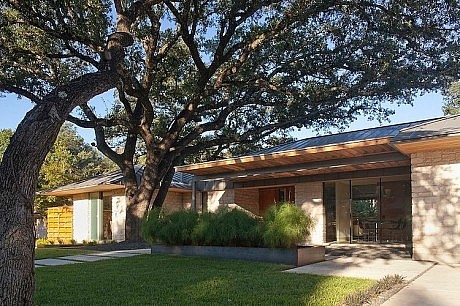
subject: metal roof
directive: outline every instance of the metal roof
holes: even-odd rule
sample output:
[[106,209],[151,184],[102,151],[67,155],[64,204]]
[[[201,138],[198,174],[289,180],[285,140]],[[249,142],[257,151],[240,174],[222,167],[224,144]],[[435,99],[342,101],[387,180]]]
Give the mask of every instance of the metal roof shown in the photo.
[[[43,191],[39,193],[55,192],[67,190],[82,189],[88,187],[106,185],[123,185],[123,176],[120,169],[112,172],[99,175],[85,179],[49,190]],[[191,189],[191,182],[193,175],[186,173],[176,172],[173,177],[170,188],[185,189]],[[135,165],[136,178],[139,182],[141,178],[143,173],[144,167],[143,165]]]
[[411,122],[366,129],[341,133],[308,138],[288,143],[265,149],[252,153],[246,156],[252,156],[276,153],[287,151],[304,149],[329,145],[358,141],[391,137],[394,137],[398,135],[402,129],[413,127],[439,119],[426,119],[428,120],[423,120]]
[[391,140],[394,142],[399,142],[430,138],[451,135],[460,134],[460,115],[455,115],[457,116],[452,116],[429,121],[418,125],[409,127],[402,129],[400,133]]

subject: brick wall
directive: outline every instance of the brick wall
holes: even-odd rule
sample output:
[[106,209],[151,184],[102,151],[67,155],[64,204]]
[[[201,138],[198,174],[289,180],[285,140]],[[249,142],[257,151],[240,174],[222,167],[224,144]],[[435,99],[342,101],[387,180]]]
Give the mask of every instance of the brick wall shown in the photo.
[[183,196],[183,194],[178,192],[168,191],[168,192],[164,201],[163,206],[168,212],[173,212],[184,209]]
[[236,189],[234,192],[234,202],[239,206],[255,214],[259,214],[259,189]]
[[314,182],[312,183],[304,183],[295,185],[295,200],[296,204],[300,206],[304,211],[312,217],[314,222],[314,226],[311,232],[311,236],[307,241],[308,243],[319,244],[323,244],[325,235],[324,216],[324,209],[323,205],[322,194],[323,190],[321,182]]
[[235,193],[234,189],[226,189],[228,190],[224,190],[212,191],[208,192],[208,198],[207,205],[208,211],[212,212],[216,211],[220,208],[223,207],[227,207],[232,204],[235,204]]
[[460,263],[460,149],[452,149],[442,151],[415,153],[411,155],[412,171],[412,213],[413,245],[414,259],[421,260],[431,260],[449,263]]

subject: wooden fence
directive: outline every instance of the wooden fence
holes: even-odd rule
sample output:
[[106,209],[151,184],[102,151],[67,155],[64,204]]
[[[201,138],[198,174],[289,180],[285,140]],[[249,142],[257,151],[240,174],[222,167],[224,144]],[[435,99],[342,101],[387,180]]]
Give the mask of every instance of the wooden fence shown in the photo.
[[73,224],[73,206],[62,206],[58,207],[48,208],[47,231],[47,236],[48,240],[52,240],[56,242],[56,243],[60,241],[66,242],[70,242],[72,238]]

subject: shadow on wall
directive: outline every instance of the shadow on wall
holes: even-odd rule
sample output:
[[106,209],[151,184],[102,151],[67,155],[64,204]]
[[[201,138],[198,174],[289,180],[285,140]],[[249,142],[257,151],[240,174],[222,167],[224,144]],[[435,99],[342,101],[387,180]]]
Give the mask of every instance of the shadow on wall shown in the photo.
[[413,160],[419,164],[413,162],[412,169],[412,212],[413,218],[412,222],[413,234],[413,257],[417,260],[430,260],[448,264],[453,263],[460,263],[460,163],[448,163],[443,155],[439,153],[438,159],[425,153],[419,155]]

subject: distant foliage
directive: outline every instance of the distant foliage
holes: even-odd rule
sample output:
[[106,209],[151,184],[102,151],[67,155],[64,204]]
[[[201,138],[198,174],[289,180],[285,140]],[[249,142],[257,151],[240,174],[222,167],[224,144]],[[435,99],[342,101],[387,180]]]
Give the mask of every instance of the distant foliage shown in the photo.
[[161,209],[155,209],[151,211],[143,222],[142,235],[145,240],[151,243],[162,243],[170,245],[196,245],[229,246],[260,247],[269,247],[278,248],[293,247],[298,243],[304,241],[309,234],[312,222],[310,217],[306,215],[301,209],[290,203],[282,203],[269,210],[266,220],[262,221],[238,209],[220,211],[216,213],[207,213],[199,214],[193,211],[183,210],[166,215]]
[[310,235],[310,231],[312,226],[312,219],[303,212],[302,209],[291,203],[285,202],[273,206],[268,210],[264,220],[263,238],[264,244],[269,247],[292,247],[305,240],[306,237]]
[[460,82],[455,82],[449,87],[446,98],[445,99],[445,103],[442,108],[445,115],[456,115],[460,114]]
[[[79,135],[71,124],[65,123],[62,127],[55,143],[45,159],[39,174],[38,190],[46,190],[74,182],[89,177],[104,173],[115,169],[114,165],[111,161],[104,157],[93,147],[85,143],[83,138]],[[66,205],[70,205],[71,201],[67,198],[50,196],[44,196],[38,195],[35,200],[35,206],[37,211],[43,212],[49,207]]]
[[[85,143],[83,138],[79,135],[71,124],[65,123],[62,127],[55,143],[48,154],[41,168],[38,180],[37,190],[46,190],[67,184],[92,176],[117,169],[115,164],[108,159],[104,157],[93,147]],[[48,207],[67,205],[71,204],[70,199],[59,197],[38,195],[35,200],[35,209],[39,212],[44,213]],[[14,132],[12,129],[0,129],[0,162],[5,151]]]
[[13,131],[10,129],[1,129],[0,132],[0,162],[6,149],[13,134]]

